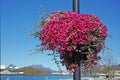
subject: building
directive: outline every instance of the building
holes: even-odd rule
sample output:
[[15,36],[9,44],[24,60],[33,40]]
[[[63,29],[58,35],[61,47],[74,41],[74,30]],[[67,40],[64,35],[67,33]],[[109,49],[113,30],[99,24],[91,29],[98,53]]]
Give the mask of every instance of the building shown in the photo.
[[120,75],[120,70],[115,70],[114,73],[116,75]]
[[0,72],[1,75],[20,75],[25,73],[23,72],[11,72],[8,70],[4,70]]
[[52,75],[69,75],[71,74],[67,71],[64,71],[60,72],[53,72]]
[[0,74],[4,74],[2,75],[7,74],[11,74],[11,72],[7,70],[3,70],[5,71],[1,71]]

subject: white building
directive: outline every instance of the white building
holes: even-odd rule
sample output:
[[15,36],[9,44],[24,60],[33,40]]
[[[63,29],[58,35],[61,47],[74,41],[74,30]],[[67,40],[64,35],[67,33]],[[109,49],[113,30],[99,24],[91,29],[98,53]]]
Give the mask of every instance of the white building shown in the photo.
[[120,70],[116,70],[114,71],[115,75],[120,75]]
[[69,75],[71,74],[67,71],[64,71],[60,72],[53,72],[52,75]]
[[4,75],[9,74],[10,75],[14,75],[18,74],[21,75],[25,73],[23,72],[11,72],[8,70],[4,70],[0,72],[0,74]]
[[11,74],[11,72],[7,70],[3,70],[5,71],[1,71],[0,74]]

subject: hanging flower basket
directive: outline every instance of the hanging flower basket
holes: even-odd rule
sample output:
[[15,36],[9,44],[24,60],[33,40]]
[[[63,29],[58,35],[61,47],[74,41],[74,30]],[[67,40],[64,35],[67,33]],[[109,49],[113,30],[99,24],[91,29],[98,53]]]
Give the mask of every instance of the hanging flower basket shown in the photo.
[[81,59],[79,60],[86,60],[81,63],[84,64],[85,67],[89,67],[97,64],[97,62],[100,58],[100,56],[97,56],[98,52],[100,52],[100,50],[104,48],[105,44],[104,46],[105,38],[106,38],[108,34],[107,35],[107,30],[106,26],[102,23],[98,17],[91,14],[78,14],[77,12],[65,11],[56,11],[58,12],[51,13],[51,14],[47,16],[47,18],[42,20],[41,22],[43,27],[40,31],[41,35],[40,33],[39,40],[43,41],[41,45],[45,47],[48,50],[53,50],[59,53],[60,54],[60,58],[63,65],[65,65],[68,70],[70,70],[75,71],[78,64],[75,63],[73,57],[75,55],[84,55],[84,58],[80,56]]

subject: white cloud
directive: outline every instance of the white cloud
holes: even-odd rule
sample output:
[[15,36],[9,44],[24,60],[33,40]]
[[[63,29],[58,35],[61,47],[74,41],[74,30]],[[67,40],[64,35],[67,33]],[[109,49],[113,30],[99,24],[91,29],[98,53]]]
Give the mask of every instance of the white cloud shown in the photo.
[[6,66],[4,65],[0,65],[0,69],[6,69]]

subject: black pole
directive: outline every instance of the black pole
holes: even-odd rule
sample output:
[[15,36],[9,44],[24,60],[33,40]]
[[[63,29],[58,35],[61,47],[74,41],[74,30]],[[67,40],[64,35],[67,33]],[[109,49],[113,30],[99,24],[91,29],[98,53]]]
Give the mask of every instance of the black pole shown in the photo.
[[[73,74],[73,80],[81,80],[81,77],[80,79],[81,75],[80,72],[81,74],[80,67],[80,55],[79,54],[75,54],[74,59],[76,64],[77,62],[78,66],[77,69]],[[80,13],[79,10],[79,0],[73,0],[73,12],[77,12]]]
[[80,66],[80,61],[81,57],[80,53],[76,52],[78,53],[75,53],[74,60],[77,65],[78,63],[78,66],[76,70],[73,74],[73,80],[81,80],[80,76],[81,78],[81,74],[79,73],[81,73]]
[[78,12],[79,14],[79,0],[73,0],[73,10],[74,12]]

